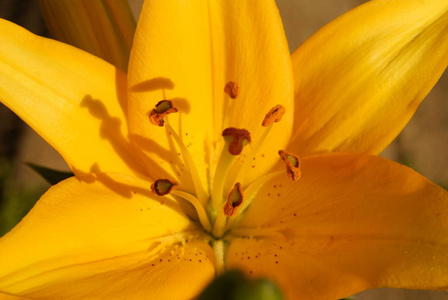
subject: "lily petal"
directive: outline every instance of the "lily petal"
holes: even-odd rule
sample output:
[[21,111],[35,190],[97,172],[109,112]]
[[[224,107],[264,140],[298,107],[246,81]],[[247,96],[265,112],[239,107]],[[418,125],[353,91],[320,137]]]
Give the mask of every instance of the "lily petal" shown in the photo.
[[[129,113],[130,129],[137,144],[146,151],[150,159],[146,159],[156,177],[173,177],[182,182],[186,180],[182,170],[163,169],[157,164],[161,161],[175,161],[180,160],[171,137],[164,128],[151,125],[148,120],[148,115],[158,101],[164,99],[173,100],[179,109],[179,113],[168,117],[172,126],[178,133],[199,166],[203,183],[208,181],[209,166],[216,162],[223,144],[222,132],[225,127],[245,128],[251,132],[253,142],[258,140],[264,130],[261,124],[267,112],[278,103],[286,107],[288,116],[274,128],[263,151],[277,151],[288,142],[292,127],[293,103],[293,87],[290,57],[279,14],[274,1],[223,0],[215,1],[196,0],[192,1],[161,0],[145,2],[137,29],[130,60],[129,77],[130,94]],[[223,91],[228,81],[235,81],[239,86],[239,94],[228,114],[227,102],[232,101]],[[278,160],[276,155],[266,155],[264,159],[259,159],[257,167],[258,174],[268,169]],[[226,126],[224,119],[228,115],[229,119]]]
[[61,154],[75,174],[88,173],[93,169],[97,170],[132,174],[136,172],[144,173],[133,146],[129,143],[127,124],[125,116],[126,106],[126,75],[102,60],[75,48],[55,41],[36,36],[16,25],[4,20],[0,20],[0,102],[10,108]]
[[26,298],[18,296],[11,295],[0,292],[0,299],[5,300],[30,300],[30,298]]
[[104,59],[118,67],[123,71],[127,70],[129,55],[136,25],[131,10],[127,1],[123,0],[89,1],[81,0],[39,0],[41,9],[47,25],[53,38],[77,47]]
[[[122,299],[136,298],[167,299],[171,297],[178,299],[190,299],[198,294],[203,287],[214,276],[214,262],[212,249],[206,242],[202,241],[203,231],[186,216],[175,201],[155,196],[150,192],[146,181],[128,177],[101,173],[94,176],[83,177],[81,181],[73,177],[51,188],[17,227],[0,240],[0,292],[37,299],[82,299],[105,298]],[[188,272],[188,278],[184,275]]]
[[336,152],[364,152],[376,154],[382,151],[398,134],[404,127],[412,116],[420,103],[438,80],[448,64],[448,2],[444,0],[378,0],[369,2],[345,14],[324,27],[295,51],[292,56],[295,80],[295,96],[297,108],[295,116],[296,124],[295,139],[291,146],[293,151],[303,156],[317,153]]
[[302,179],[292,184],[285,178],[274,179],[260,190],[258,195],[248,210],[238,229],[234,229],[233,234],[239,237],[230,246],[228,261],[230,267],[241,267],[254,276],[272,276],[292,299],[336,299],[345,297],[365,289],[377,287],[388,287],[418,289],[446,289],[448,285],[448,192],[433,184],[413,170],[382,158],[365,154],[336,154],[309,158],[302,161]]

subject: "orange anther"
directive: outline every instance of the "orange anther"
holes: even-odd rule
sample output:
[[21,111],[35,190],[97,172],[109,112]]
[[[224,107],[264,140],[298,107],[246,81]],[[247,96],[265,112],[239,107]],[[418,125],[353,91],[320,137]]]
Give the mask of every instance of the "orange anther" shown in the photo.
[[262,123],[262,127],[266,127],[274,123],[275,122],[279,122],[282,118],[285,112],[285,107],[284,107],[281,105],[277,105],[271,109],[266,115]]
[[288,152],[281,150],[278,152],[282,160],[285,162],[288,178],[292,180],[292,181],[296,181],[300,179],[301,175],[300,165],[300,161],[299,157]]
[[164,122],[163,118],[167,115],[171,113],[177,112],[178,110],[179,109],[175,108],[173,102],[169,100],[162,100],[157,103],[155,107],[150,113],[149,118],[150,122],[154,125],[160,126],[160,127],[164,126]]
[[233,81],[229,81],[225,86],[224,91],[230,98],[235,99],[238,97],[239,91],[239,87],[237,83]]
[[243,193],[242,188],[240,183],[236,183],[234,187],[231,191],[223,208],[225,216],[230,217],[235,215],[238,209],[241,205],[243,202]]

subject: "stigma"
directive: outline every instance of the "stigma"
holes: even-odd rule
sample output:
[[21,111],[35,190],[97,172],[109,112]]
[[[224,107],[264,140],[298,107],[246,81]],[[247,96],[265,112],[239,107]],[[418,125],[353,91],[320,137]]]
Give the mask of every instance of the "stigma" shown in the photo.
[[231,127],[232,128],[227,128],[222,132],[222,136],[223,136],[226,142],[229,141],[228,146],[228,150],[230,154],[235,155],[239,155],[247,144],[251,142],[251,136],[249,132],[245,129],[239,129]]

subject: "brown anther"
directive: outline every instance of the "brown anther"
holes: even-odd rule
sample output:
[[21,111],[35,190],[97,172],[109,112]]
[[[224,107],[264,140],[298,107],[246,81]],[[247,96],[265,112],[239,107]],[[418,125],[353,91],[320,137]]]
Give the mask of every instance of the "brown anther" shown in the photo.
[[238,97],[239,91],[239,87],[237,83],[233,81],[229,81],[225,86],[224,91],[230,98],[235,99]]
[[178,110],[179,109],[175,108],[173,102],[169,100],[162,100],[157,103],[155,107],[150,113],[149,118],[150,122],[154,125],[160,126],[160,127],[164,126],[164,120],[163,120],[165,116],[171,113],[177,112]]
[[300,179],[301,175],[300,165],[300,161],[299,157],[286,151],[281,150],[278,152],[282,160],[285,161],[288,178],[292,180],[292,181],[296,181]]
[[151,192],[159,196],[163,196],[170,193],[173,189],[177,189],[178,188],[178,184],[168,179],[157,179],[151,186]]
[[274,123],[275,122],[279,122],[282,118],[285,112],[285,107],[281,105],[277,105],[271,109],[266,115],[262,123],[262,127],[266,127]]
[[236,183],[230,193],[223,207],[224,215],[228,217],[234,216],[237,212],[238,208],[240,207],[243,202],[243,191],[240,183]]
[[235,155],[239,155],[247,144],[251,142],[251,137],[249,132],[245,129],[239,129],[231,127],[226,129],[222,132],[222,136],[228,141],[227,139],[231,139],[229,145],[228,150],[230,154]]

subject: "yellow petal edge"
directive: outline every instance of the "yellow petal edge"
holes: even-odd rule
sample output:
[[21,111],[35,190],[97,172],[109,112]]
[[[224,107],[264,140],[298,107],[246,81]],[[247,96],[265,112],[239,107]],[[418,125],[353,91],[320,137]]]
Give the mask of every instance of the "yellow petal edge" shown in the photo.
[[61,154],[75,174],[89,173],[94,171],[113,172],[128,174],[144,173],[133,145],[129,142],[126,115],[127,107],[126,74],[102,60],[78,49],[55,41],[36,36],[16,25],[0,19],[0,102],[11,109]]
[[444,0],[377,0],[371,1],[352,10],[330,23],[309,39],[292,54],[295,80],[295,96],[297,109],[295,115],[295,139],[291,146],[292,150],[303,156],[329,152],[365,152],[377,155],[394,139],[407,123],[421,102],[437,81],[448,64],[448,2]]
[[422,176],[409,168],[379,157],[366,154],[332,154],[302,159],[302,178],[296,182],[290,182],[285,176],[268,182],[259,192],[239,226],[231,232],[236,236],[229,248],[228,267],[243,268],[251,277],[268,276],[278,283],[290,299],[308,299],[319,300],[344,298],[366,289],[382,287],[417,289],[447,289],[448,282],[448,192],[430,182]]
[[195,297],[214,274],[214,261],[212,248],[200,238],[205,234],[201,228],[194,224],[173,199],[161,198],[152,194],[146,181],[125,176],[103,173],[78,179],[73,177],[51,188],[38,202],[28,215],[9,233],[0,240],[0,292],[37,299],[136,299],[140,298],[163,299],[181,299]]

